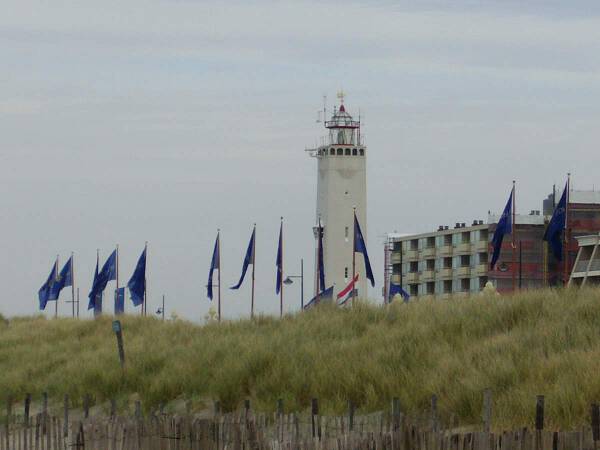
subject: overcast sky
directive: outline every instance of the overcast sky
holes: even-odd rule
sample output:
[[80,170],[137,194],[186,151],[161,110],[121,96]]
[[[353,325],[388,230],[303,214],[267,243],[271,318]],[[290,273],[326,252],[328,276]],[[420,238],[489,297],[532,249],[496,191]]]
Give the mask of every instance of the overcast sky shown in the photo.
[[[118,242],[121,250],[121,285],[129,278],[145,241],[149,242],[148,267],[149,311],[154,311],[163,292],[167,295],[167,312],[200,321],[209,307],[204,288],[217,227],[222,229],[223,284],[236,282],[253,222],[257,223],[257,310],[270,314],[278,312],[274,267],[279,216],[286,219],[285,269],[297,274],[300,258],[305,258],[307,298],[312,290],[313,223],[316,199],[316,162],[304,153],[325,133],[315,121],[325,93],[331,106],[340,87],[347,91],[346,106],[351,113],[362,112],[368,155],[368,245],[378,284],[371,296],[380,302],[385,232],[426,232],[443,224],[487,218],[487,210],[502,210],[513,179],[518,181],[517,208],[522,213],[541,208],[542,198],[571,171],[575,189],[599,188],[600,96],[600,3],[596,1],[472,1],[252,2],[172,1],[35,2],[7,0],[0,16],[0,249],[1,313],[9,315],[36,313],[38,292],[57,253],[63,263],[74,250],[84,318],[98,247],[104,259]],[[240,291],[223,291],[223,313],[228,318],[249,314],[249,279]],[[299,286],[295,284],[285,289],[285,311],[299,309]],[[59,303],[61,314],[70,313],[65,290]]]

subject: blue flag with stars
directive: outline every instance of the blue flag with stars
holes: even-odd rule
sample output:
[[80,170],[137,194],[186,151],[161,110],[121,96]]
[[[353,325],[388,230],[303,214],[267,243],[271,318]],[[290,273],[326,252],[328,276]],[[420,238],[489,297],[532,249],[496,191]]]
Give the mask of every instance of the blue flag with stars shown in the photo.
[[130,297],[135,307],[141,305],[144,301],[144,296],[146,288],[146,247],[139,258],[134,271],[127,285],[130,292]]
[[363,254],[365,266],[366,273],[366,277],[370,280],[372,286],[376,285],[375,284],[374,276],[371,267],[368,255],[365,241],[361,231],[359,223],[357,219],[356,214],[354,214],[354,252],[361,253]]
[[57,268],[57,263],[55,262],[52,267],[51,271],[46,281],[38,291],[39,309],[44,310],[48,301],[55,300],[59,297],[55,295],[53,287],[56,282],[58,277]]
[[218,233],[215,243],[209,271],[208,281],[207,288],[207,296],[211,301],[213,298],[213,272],[216,270],[220,270],[220,233]]
[[243,264],[241,276],[238,283],[229,289],[235,290],[239,289],[243,282],[249,265],[254,264],[255,244],[255,234],[256,228],[254,228],[249,242]]
[[490,267],[493,271],[499,257],[504,236],[512,233],[512,226],[513,228],[512,220],[514,189],[514,187],[507,202],[501,217],[498,222],[491,242],[493,247],[493,252]]
[[566,226],[567,200],[569,185],[568,187],[568,181],[560,199],[554,211],[544,235],[543,239],[549,243],[552,252],[558,261],[562,261],[563,254],[561,235]]

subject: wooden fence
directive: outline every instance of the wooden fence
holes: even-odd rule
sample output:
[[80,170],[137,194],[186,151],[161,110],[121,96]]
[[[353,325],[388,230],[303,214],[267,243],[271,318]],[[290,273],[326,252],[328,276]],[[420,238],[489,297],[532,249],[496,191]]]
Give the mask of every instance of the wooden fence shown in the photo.
[[536,424],[534,429],[523,429],[495,433],[490,431],[491,400],[488,393],[484,397],[483,421],[479,431],[466,431],[442,425],[437,418],[437,399],[433,396],[429,415],[416,419],[401,414],[398,399],[393,399],[390,410],[367,415],[355,415],[353,406],[349,403],[348,414],[341,416],[319,416],[318,400],[313,400],[310,411],[300,414],[284,414],[281,400],[277,405],[277,413],[267,414],[253,412],[248,401],[241,411],[222,414],[217,401],[214,414],[194,415],[171,415],[157,412],[144,416],[137,401],[134,416],[117,416],[112,402],[110,415],[89,417],[89,399],[84,402],[83,417],[69,417],[68,397],[61,417],[49,414],[47,408],[47,396],[43,396],[41,412],[29,417],[30,398],[26,398],[23,416],[15,414],[9,401],[4,427],[0,430],[0,450],[60,450],[75,449],[98,450],[196,450],[204,449],[229,450],[255,449],[288,450],[468,450],[598,450],[600,410],[596,404],[591,406],[591,425],[568,433],[544,430],[544,398],[540,395],[536,400]]

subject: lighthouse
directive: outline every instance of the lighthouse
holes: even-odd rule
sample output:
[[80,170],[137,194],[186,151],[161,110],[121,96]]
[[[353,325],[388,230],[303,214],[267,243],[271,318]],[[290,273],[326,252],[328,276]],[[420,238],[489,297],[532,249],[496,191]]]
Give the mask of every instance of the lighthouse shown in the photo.
[[[317,159],[317,195],[315,225],[313,231],[315,238],[315,248],[318,248],[318,224],[320,220],[323,231],[323,262],[326,287],[334,286],[334,297],[350,283],[352,278],[354,210],[362,229],[363,235],[367,235],[366,166],[367,149],[361,139],[360,117],[357,121],[349,114],[344,103],[344,92],[338,93],[339,107],[335,107],[331,116],[327,121],[327,110],[323,111],[323,122],[327,133],[319,147],[310,150],[311,155]],[[358,278],[356,285],[357,298],[367,298],[367,286],[363,259],[356,257],[356,271]],[[317,293],[317,276],[315,276],[315,296]],[[317,262],[315,271],[319,270]]]

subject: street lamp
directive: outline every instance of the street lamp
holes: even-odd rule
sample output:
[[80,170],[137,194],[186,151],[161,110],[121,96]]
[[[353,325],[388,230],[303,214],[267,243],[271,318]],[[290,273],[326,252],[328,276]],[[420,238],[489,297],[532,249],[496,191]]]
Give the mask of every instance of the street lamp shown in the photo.
[[161,315],[164,322],[165,318],[165,295],[163,295],[162,300],[162,307],[159,307],[156,312],[157,315]]
[[301,310],[303,310],[304,306],[304,284],[303,263],[303,259],[301,259],[301,270],[300,275],[288,275],[284,281],[282,282],[286,285],[291,285],[294,281],[292,280],[298,278],[302,281],[300,281],[301,299]]

